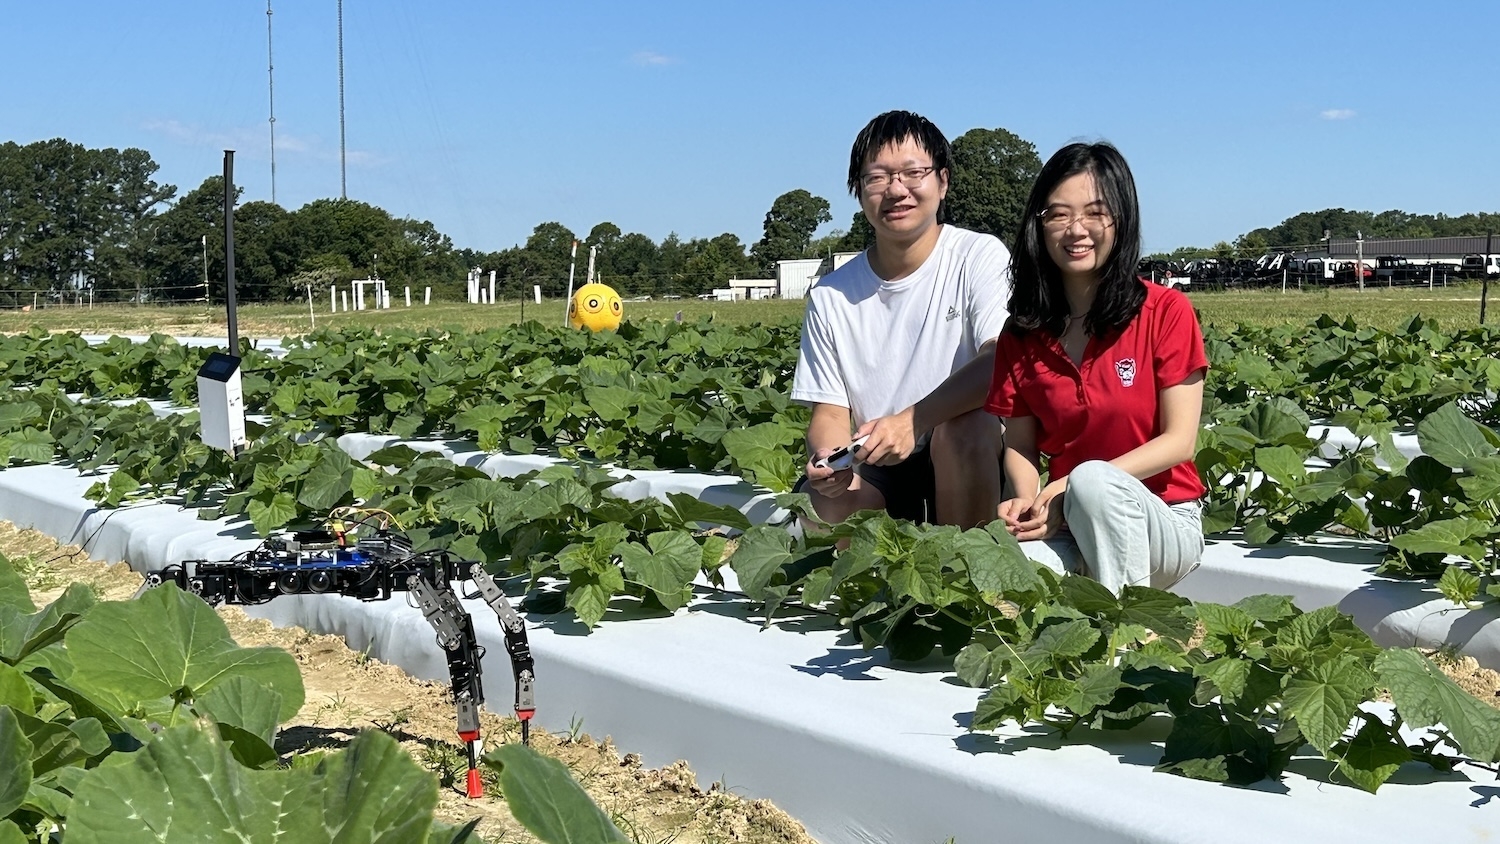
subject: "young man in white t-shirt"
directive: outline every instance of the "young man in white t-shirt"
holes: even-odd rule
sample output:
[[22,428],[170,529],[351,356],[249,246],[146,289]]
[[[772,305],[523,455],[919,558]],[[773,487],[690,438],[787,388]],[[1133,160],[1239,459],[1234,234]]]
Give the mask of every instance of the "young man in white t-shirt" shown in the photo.
[[[859,133],[851,153],[848,186],[875,231],[874,245],[811,288],[791,398],[811,407],[806,490],[819,517],[834,524],[863,509],[887,509],[895,517],[969,527],[993,521],[1002,498],[1000,463],[1003,432],[997,419],[982,410],[992,374],[995,343],[1007,316],[1009,252],[997,238],[938,223],[950,180],[949,142],[930,121],[909,112],[895,111],[878,116]],[[836,470],[814,464],[860,436],[867,436],[850,469]]]

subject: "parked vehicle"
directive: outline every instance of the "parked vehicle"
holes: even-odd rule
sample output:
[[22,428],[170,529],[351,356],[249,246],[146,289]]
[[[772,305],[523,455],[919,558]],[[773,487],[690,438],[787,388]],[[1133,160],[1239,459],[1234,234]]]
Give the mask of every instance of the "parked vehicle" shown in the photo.
[[[1365,284],[1373,283],[1375,275],[1375,270],[1371,262],[1367,261],[1360,266],[1359,262],[1349,261],[1340,264],[1334,273],[1334,282],[1344,284],[1359,284],[1361,275]],[[1357,267],[1362,271],[1357,276]]]
[[1179,262],[1166,260],[1142,260],[1138,266],[1137,273],[1140,277],[1149,279],[1157,283],[1170,288],[1187,288],[1191,283],[1192,279],[1190,275]]
[[1471,254],[1464,257],[1462,261],[1462,272],[1468,276],[1477,276],[1484,275],[1493,276],[1500,275],[1500,255],[1487,255]]
[[1376,267],[1375,274],[1376,278],[1389,284],[1403,284],[1412,283],[1420,279],[1425,281],[1427,274],[1425,268],[1419,268],[1414,265],[1404,256],[1378,256],[1376,260]]

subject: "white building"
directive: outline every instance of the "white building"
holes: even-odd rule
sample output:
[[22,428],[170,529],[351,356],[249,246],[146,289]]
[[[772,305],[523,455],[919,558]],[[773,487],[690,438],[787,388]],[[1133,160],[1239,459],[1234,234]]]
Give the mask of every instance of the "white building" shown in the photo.
[[777,261],[776,295],[782,298],[804,298],[809,290],[822,277],[840,268],[849,261],[860,254],[860,252],[838,252],[826,258],[814,258]]
[[803,298],[810,287],[821,274],[819,270],[824,262],[821,258],[782,260],[777,262],[777,276],[776,283],[777,293],[780,298],[795,299]]
[[735,300],[757,300],[774,298],[778,290],[778,283],[776,279],[730,279],[728,283]]

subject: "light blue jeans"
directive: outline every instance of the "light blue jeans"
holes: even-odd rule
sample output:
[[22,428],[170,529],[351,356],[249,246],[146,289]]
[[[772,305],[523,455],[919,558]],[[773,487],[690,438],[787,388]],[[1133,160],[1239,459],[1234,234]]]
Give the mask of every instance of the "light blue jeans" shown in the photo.
[[1068,487],[1063,497],[1065,528],[1051,538],[1020,543],[1028,557],[1060,573],[1089,575],[1117,595],[1126,585],[1147,585],[1162,589],[1170,588],[1199,565],[1204,547],[1200,502],[1194,501],[1168,505],[1138,479],[1104,461],[1088,461],[1080,465],[1068,476]]

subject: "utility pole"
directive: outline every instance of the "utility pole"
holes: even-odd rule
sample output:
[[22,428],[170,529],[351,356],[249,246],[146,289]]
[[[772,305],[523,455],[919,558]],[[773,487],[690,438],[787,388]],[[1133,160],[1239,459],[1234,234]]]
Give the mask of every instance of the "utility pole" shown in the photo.
[[270,143],[271,203],[276,204],[276,179],[274,118],[274,65],[272,45],[272,9],[271,0],[267,0],[268,83],[269,107]]
[[235,281],[233,217],[235,194],[233,178],[234,150],[224,150],[224,219],[226,266],[226,295],[228,348],[230,356],[239,357],[237,322],[237,311]]
[[1485,324],[1487,307],[1487,298],[1489,283],[1489,264],[1491,260],[1493,235],[1492,231],[1487,234],[1486,240],[1485,257],[1481,263],[1482,281],[1481,306],[1479,320],[1480,325]]
[[338,76],[339,98],[341,189],[341,198],[347,200],[346,155],[345,107],[344,78],[343,43],[342,8],[342,0],[338,0],[337,7],[338,23],[337,27],[338,49]]
[[204,300],[206,303],[209,299],[208,285],[209,283],[208,276],[208,265],[206,251],[206,234],[202,236],[203,273],[203,282]]
[[564,325],[568,325],[569,321],[568,317],[571,310],[573,293],[574,280],[574,276],[576,265],[576,252],[578,243],[575,239],[572,243],[569,276],[567,295],[565,301],[565,312]]
[[1355,270],[1355,274],[1358,282],[1358,287],[1361,292],[1364,290],[1364,276],[1363,253],[1362,249],[1363,245],[1362,231],[1357,231],[1357,258]]
[[596,244],[590,246],[589,253],[589,261],[587,275],[587,283],[591,284],[595,282],[595,259],[598,246]]

